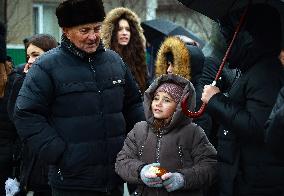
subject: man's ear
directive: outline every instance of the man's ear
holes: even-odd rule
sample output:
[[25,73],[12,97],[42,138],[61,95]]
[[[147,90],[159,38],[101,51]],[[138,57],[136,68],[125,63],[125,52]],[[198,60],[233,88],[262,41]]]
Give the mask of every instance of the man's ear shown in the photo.
[[62,29],[63,33],[63,35],[64,33],[69,40],[69,28],[63,27]]

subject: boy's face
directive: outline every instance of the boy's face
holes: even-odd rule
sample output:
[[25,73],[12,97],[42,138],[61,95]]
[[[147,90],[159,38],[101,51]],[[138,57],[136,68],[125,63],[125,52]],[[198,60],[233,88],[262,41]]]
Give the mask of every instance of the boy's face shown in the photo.
[[158,92],[154,97],[152,102],[151,107],[153,114],[156,119],[171,119],[172,116],[176,109],[177,105],[177,104],[168,93],[164,92]]

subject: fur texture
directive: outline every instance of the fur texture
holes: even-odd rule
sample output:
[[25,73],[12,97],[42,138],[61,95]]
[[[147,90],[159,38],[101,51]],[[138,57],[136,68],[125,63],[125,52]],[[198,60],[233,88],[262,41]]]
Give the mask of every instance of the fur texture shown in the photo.
[[105,14],[103,3],[101,0],[64,0],[56,9],[56,14],[58,21],[59,26],[62,27],[71,27],[84,24],[96,22],[101,22],[104,20]]
[[190,62],[191,56],[185,43],[179,38],[170,36],[170,37],[166,38],[164,42],[162,44],[157,54],[157,57],[155,67],[155,71],[156,77],[158,77],[163,74],[167,74],[167,69],[168,67],[166,59],[166,53],[168,52],[172,52],[174,60],[173,65],[174,63],[173,73],[176,74],[180,75],[189,80],[191,80],[191,67]]
[[134,12],[127,8],[121,7],[119,7],[112,10],[108,13],[106,18],[105,18],[103,26],[102,25],[101,37],[106,48],[110,48],[111,43],[111,39],[114,28],[114,25],[117,20],[124,14],[128,20],[132,21],[139,33],[140,39],[143,40],[144,45],[146,42],[143,32],[143,30],[140,24],[140,18]]

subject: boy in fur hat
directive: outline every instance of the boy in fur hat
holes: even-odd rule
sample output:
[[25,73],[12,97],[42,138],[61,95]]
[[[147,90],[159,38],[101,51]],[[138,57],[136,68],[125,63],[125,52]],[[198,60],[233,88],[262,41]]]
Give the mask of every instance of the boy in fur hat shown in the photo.
[[72,196],[79,195],[87,196],[106,195],[117,196],[122,195],[123,182],[114,170],[115,157],[123,145],[126,133],[125,126],[132,127],[136,122],[144,119],[141,97],[131,73],[118,54],[105,48],[100,40],[100,33],[102,22],[105,16],[104,6],[101,0],[65,0],[57,6],[56,13],[59,25],[63,31],[62,40],[60,46],[45,53],[34,62],[27,75],[17,98],[14,118],[20,137],[31,150],[38,154],[39,158],[49,165],[49,182],[51,186],[53,195],[59,196]]
[[[203,188],[209,185],[215,180],[216,174],[216,151],[207,138],[203,130],[183,114],[181,107],[181,97],[189,92],[190,100],[190,108],[193,109],[195,105],[195,91],[193,85],[187,80],[180,76],[172,74],[163,75],[156,79],[145,92],[144,97],[144,107],[146,120],[136,124],[132,130],[127,136],[122,149],[117,156],[115,168],[117,172],[126,182],[139,185],[136,194],[147,195],[157,195],[161,196],[165,195],[169,195],[185,196],[189,195],[196,196],[201,196]],[[162,172],[158,172],[162,167]]]

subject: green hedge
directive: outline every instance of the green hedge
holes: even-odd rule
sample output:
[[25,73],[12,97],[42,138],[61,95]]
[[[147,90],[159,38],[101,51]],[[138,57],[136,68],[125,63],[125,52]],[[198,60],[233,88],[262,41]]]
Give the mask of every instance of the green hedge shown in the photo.
[[18,65],[26,62],[25,51],[24,49],[7,49],[7,55],[11,57],[13,61],[15,66],[17,66]]

